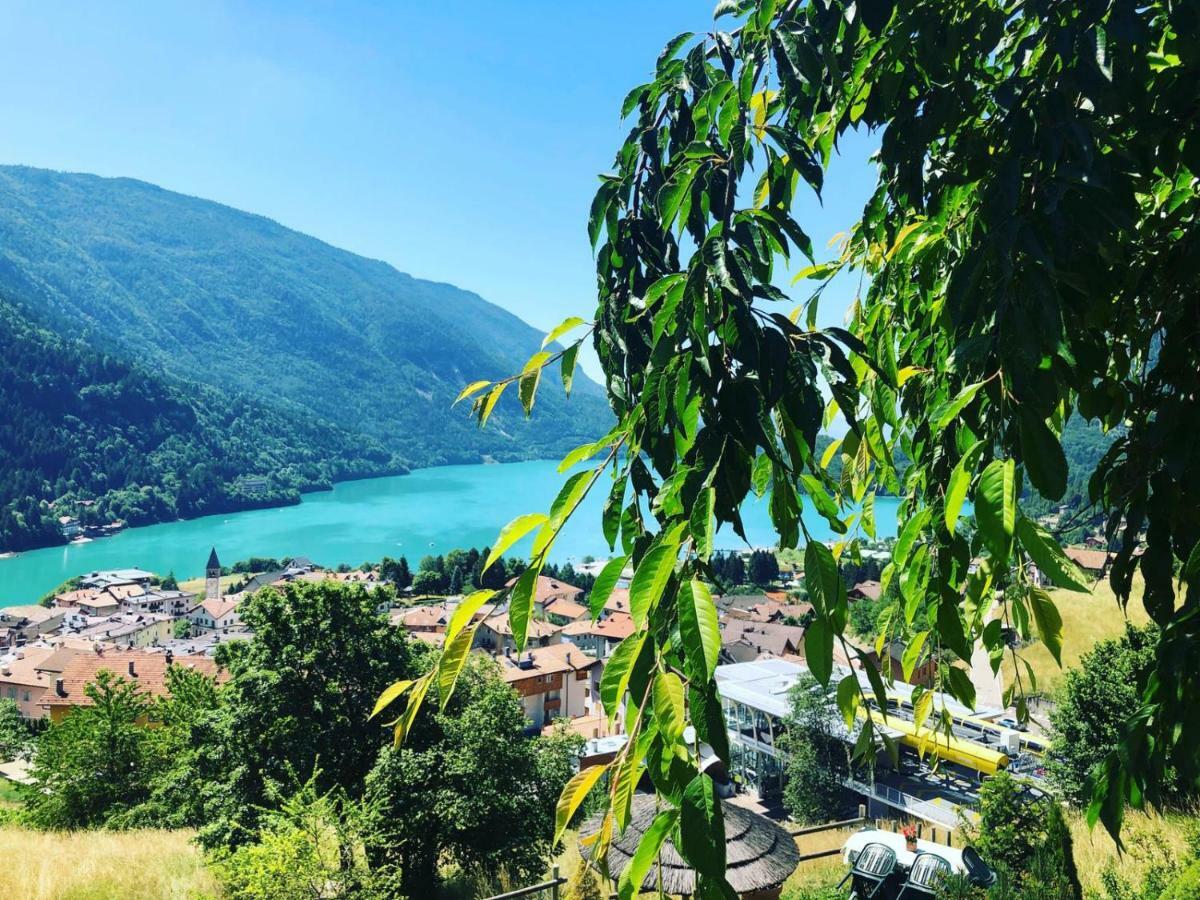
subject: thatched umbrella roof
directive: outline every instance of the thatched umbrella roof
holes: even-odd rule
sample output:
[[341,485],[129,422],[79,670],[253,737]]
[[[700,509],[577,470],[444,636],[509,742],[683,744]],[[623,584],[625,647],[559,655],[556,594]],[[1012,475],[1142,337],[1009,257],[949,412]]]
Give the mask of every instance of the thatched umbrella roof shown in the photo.
[[[721,801],[726,838],[727,882],[739,894],[748,894],[780,886],[798,866],[800,855],[793,838],[784,828],[770,819],[725,801]],[[614,834],[608,854],[609,873],[616,880],[629,863],[643,835],[656,816],[656,798],[652,795],[639,793],[633,799],[629,825],[623,834]],[[667,839],[660,852],[663,891],[672,895],[692,895],[696,888],[696,875],[676,850],[671,841]],[[580,830],[580,851],[590,861],[594,843],[585,839],[595,835],[600,828],[601,816],[597,815],[588,820]],[[658,866],[652,866],[642,885],[643,892],[658,891]]]

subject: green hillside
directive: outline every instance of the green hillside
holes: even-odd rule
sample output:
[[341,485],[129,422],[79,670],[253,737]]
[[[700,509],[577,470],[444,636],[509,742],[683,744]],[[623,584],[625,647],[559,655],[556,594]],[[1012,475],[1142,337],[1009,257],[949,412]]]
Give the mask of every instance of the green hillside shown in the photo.
[[[569,405],[559,384],[546,380],[532,422],[524,421],[514,397],[499,406],[488,429],[479,432],[462,408],[450,409],[457,392],[470,380],[513,374],[539,345],[541,333],[478,296],[449,285],[423,281],[286,228],[266,218],[129,179],[111,179],[18,167],[0,167],[0,291],[31,308],[61,335],[86,338],[104,350],[181,378],[251,395],[279,409],[302,411],[372,438],[411,466],[473,462],[488,456],[506,461],[556,454],[606,430],[609,414],[599,388],[581,377]],[[470,241],[487,236],[463,235],[463,253],[470,253]]]
[[[63,514],[78,515],[85,524],[102,524],[118,519],[137,524],[298,500],[301,491],[330,485],[334,480],[403,471],[403,466],[376,441],[316,421],[310,413],[282,414],[247,396],[158,376],[42,328],[19,309],[0,299],[0,550],[18,550],[61,541],[56,517]],[[239,478],[265,476],[267,483],[250,493]]]

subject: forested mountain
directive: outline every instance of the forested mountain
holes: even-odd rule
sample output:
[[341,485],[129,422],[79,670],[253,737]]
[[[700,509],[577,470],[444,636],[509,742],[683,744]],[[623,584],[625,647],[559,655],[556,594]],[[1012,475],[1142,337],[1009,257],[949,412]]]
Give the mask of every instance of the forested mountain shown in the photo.
[[[103,524],[118,518],[136,524],[298,500],[300,491],[330,485],[332,480],[401,471],[404,466],[376,441],[318,422],[309,413],[283,414],[249,397],[156,375],[41,328],[18,308],[0,298],[0,550],[22,549],[60,541],[58,514],[78,515],[85,524]],[[265,476],[266,484],[247,491],[241,475]]]
[[0,167],[0,292],[29,307],[59,334],[84,337],[104,350],[179,377],[254,396],[281,410],[300,410],[374,439],[411,465],[520,459],[557,454],[605,431],[609,414],[599,388],[581,376],[569,405],[559,384],[545,380],[532,421],[524,421],[515,397],[506,397],[482,432],[451,402],[468,381],[513,374],[539,346],[541,334],[515,317],[468,291],[411,277],[386,264],[343,251],[261,217],[129,179],[111,179],[19,167]]
[[59,542],[58,515],[80,515],[86,525],[122,519],[135,524],[291,501],[303,491],[346,478],[400,472],[409,467],[555,456],[605,431],[610,417],[600,389],[580,374],[569,402],[558,382],[543,384],[532,421],[525,421],[515,395],[498,405],[488,429],[481,431],[452,400],[468,381],[515,373],[540,343],[541,333],[471,292],[410,277],[386,265],[329,246],[264,218],[139,182],[0,166],[0,552]]

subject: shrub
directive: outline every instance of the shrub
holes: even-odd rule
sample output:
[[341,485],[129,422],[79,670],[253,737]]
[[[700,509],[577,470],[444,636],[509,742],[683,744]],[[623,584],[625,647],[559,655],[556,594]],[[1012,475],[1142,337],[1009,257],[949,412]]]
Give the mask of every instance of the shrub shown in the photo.
[[1180,875],[1173,880],[1162,894],[1159,900],[1192,900],[1200,896],[1200,862],[1196,862],[1183,871]]

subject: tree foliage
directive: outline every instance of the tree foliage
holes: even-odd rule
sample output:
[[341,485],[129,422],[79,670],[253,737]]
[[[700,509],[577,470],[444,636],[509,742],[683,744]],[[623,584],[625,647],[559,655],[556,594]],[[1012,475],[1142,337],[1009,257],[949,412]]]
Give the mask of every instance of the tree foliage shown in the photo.
[[403,895],[414,897],[433,896],[441,877],[439,864],[451,863],[470,872],[504,869],[520,884],[542,873],[551,843],[554,807],[582,747],[582,737],[563,733],[530,741],[523,738],[526,721],[521,701],[499,677],[492,661],[473,654],[445,710],[415,723],[402,748],[384,750],[366,782],[366,799],[378,813],[377,835],[371,849],[375,862],[400,871]]
[[31,770],[32,785],[26,796],[26,815],[32,824],[45,829],[68,829],[100,827],[146,800],[153,780],[160,767],[161,757],[155,751],[158,736],[143,725],[151,710],[150,701],[140,692],[136,684],[102,669],[93,683],[84,687],[91,704],[72,711],[63,721],[47,729],[39,739]]
[[[1052,783],[1072,802],[1086,805],[1090,798],[1089,778],[1097,765],[1119,746],[1124,722],[1129,710],[1137,706],[1140,696],[1139,685],[1144,685],[1153,668],[1157,633],[1153,625],[1140,629],[1130,626],[1120,638],[1098,642],[1081,660],[1079,667],[1067,672],[1050,715],[1053,732],[1053,740],[1047,767]],[[1175,785],[1165,785],[1168,799],[1175,792]]]
[[[377,696],[393,679],[413,676],[423,665],[424,648],[410,643],[403,631],[390,626],[377,610],[378,599],[361,585],[293,582],[260,590],[240,606],[242,620],[254,631],[254,640],[224,643],[217,658],[230,672],[219,714],[198,724],[208,734],[193,765],[202,840],[209,846],[239,844],[251,835],[271,791],[319,769],[315,788],[323,792],[341,786],[355,796],[378,755],[381,740],[378,726],[368,721]],[[205,781],[222,786],[214,791]]]
[[[599,302],[592,324],[570,319],[554,334],[583,334],[563,352],[535,354],[520,375],[464,389],[482,425],[512,382],[530,409],[543,368],[557,366],[568,381],[578,344],[591,335],[619,425],[566,457],[563,471],[585,460],[535,527],[530,573],[542,567],[564,521],[603,479],[605,537],[634,568],[629,605],[638,630],[610,658],[602,695],[610,714],[629,696],[629,744],[610,766],[610,811],[595,854],[603,859],[610,830],[625,827],[630,780],[643,758],[660,797],[680,811],[677,847],[702,875],[700,891],[721,890],[721,871],[706,854],[721,835],[719,806],[710,811],[696,777],[698,756],[663,719],[654,688],[665,678],[685,678],[688,717],[700,740],[727,758],[717,697],[699,634],[680,613],[710,580],[714,528],[743,532],[739,507],[751,492],[766,497],[781,547],[805,543],[805,584],[815,615],[806,632],[806,659],[817,678],[827,682],[849,616],[837,561],[874,535],[873,497],[881,490],[901,496],[898,538],[882,581],[899,589],[876,640],[926,641],[940,663],[938,686],[972,707],[975,690],[961,665],[981,642],[999,668],[1006,625],[1060,653],[1063,625],[1051,597],[1029,579],[1028,557],[1060,587],[1083,590],[1085,580],[1051,536],[1021,508],[1026,484],[1046,499],[1063,497],[1069,476],[1060,433],[1074,415],[1097,420],[1118,435],[1088,481],[1117,549],[1111,577],[1118,596],[1127,600],[1135,566],[1144,576],[1146,609],[1161,628],[1153,673],[1095,787],[1091,815],[1117,831],[1125,801],[1157,801],[1168,765],[1193,785],[1198,775],[1200,660],[1194,648],[1200,598],[1199,446],[1193,439],[1200,398],[1200,342],[1195,341],[1200,144],[1194,128],[1200,49],[1195,5],[1171,2],[880,2],[725,0],[711,32],[673,38],[659,56],[652,79],[629,92],[621,111],[633,124],[590,208]],[[798,216],[802,198],[819,197],[838,138],[855,129],[878,135],[875,191],[832,260],[820,260]],[[822,292],[839,274],[862,285],[845,328],[817,328]],[[522,579],[507,593],[519,648],[531,599],[532,579]],[[809,538],[802,510],[821,515],[841,538],[831,549]],[[855,678],[837,696],[847,718],[867,705]],[[839,417],[847,434],[817,455],[819,430]],[[806,293],[798,306],[778,284],[785,262]],[[1033,670],[1020,666],[1012,698],[1022,716]],[[862,659],[881,707],[886,707],[882,674]],[[415,688],[407,699],[406,724],[425,695]],[[872,747],[873,719],[867,715],[862,748]]]
[[812,677],[802,677],[791,690],[791,709],[785,721],[787,730],[780,747],[788,754],[785,768],[784,805],[792,817],[803,824],[818,824],[838,818],[844,804],[845,789],[842,782],[849,769],[845,745],[834,729],[838,728],[835,697]]

